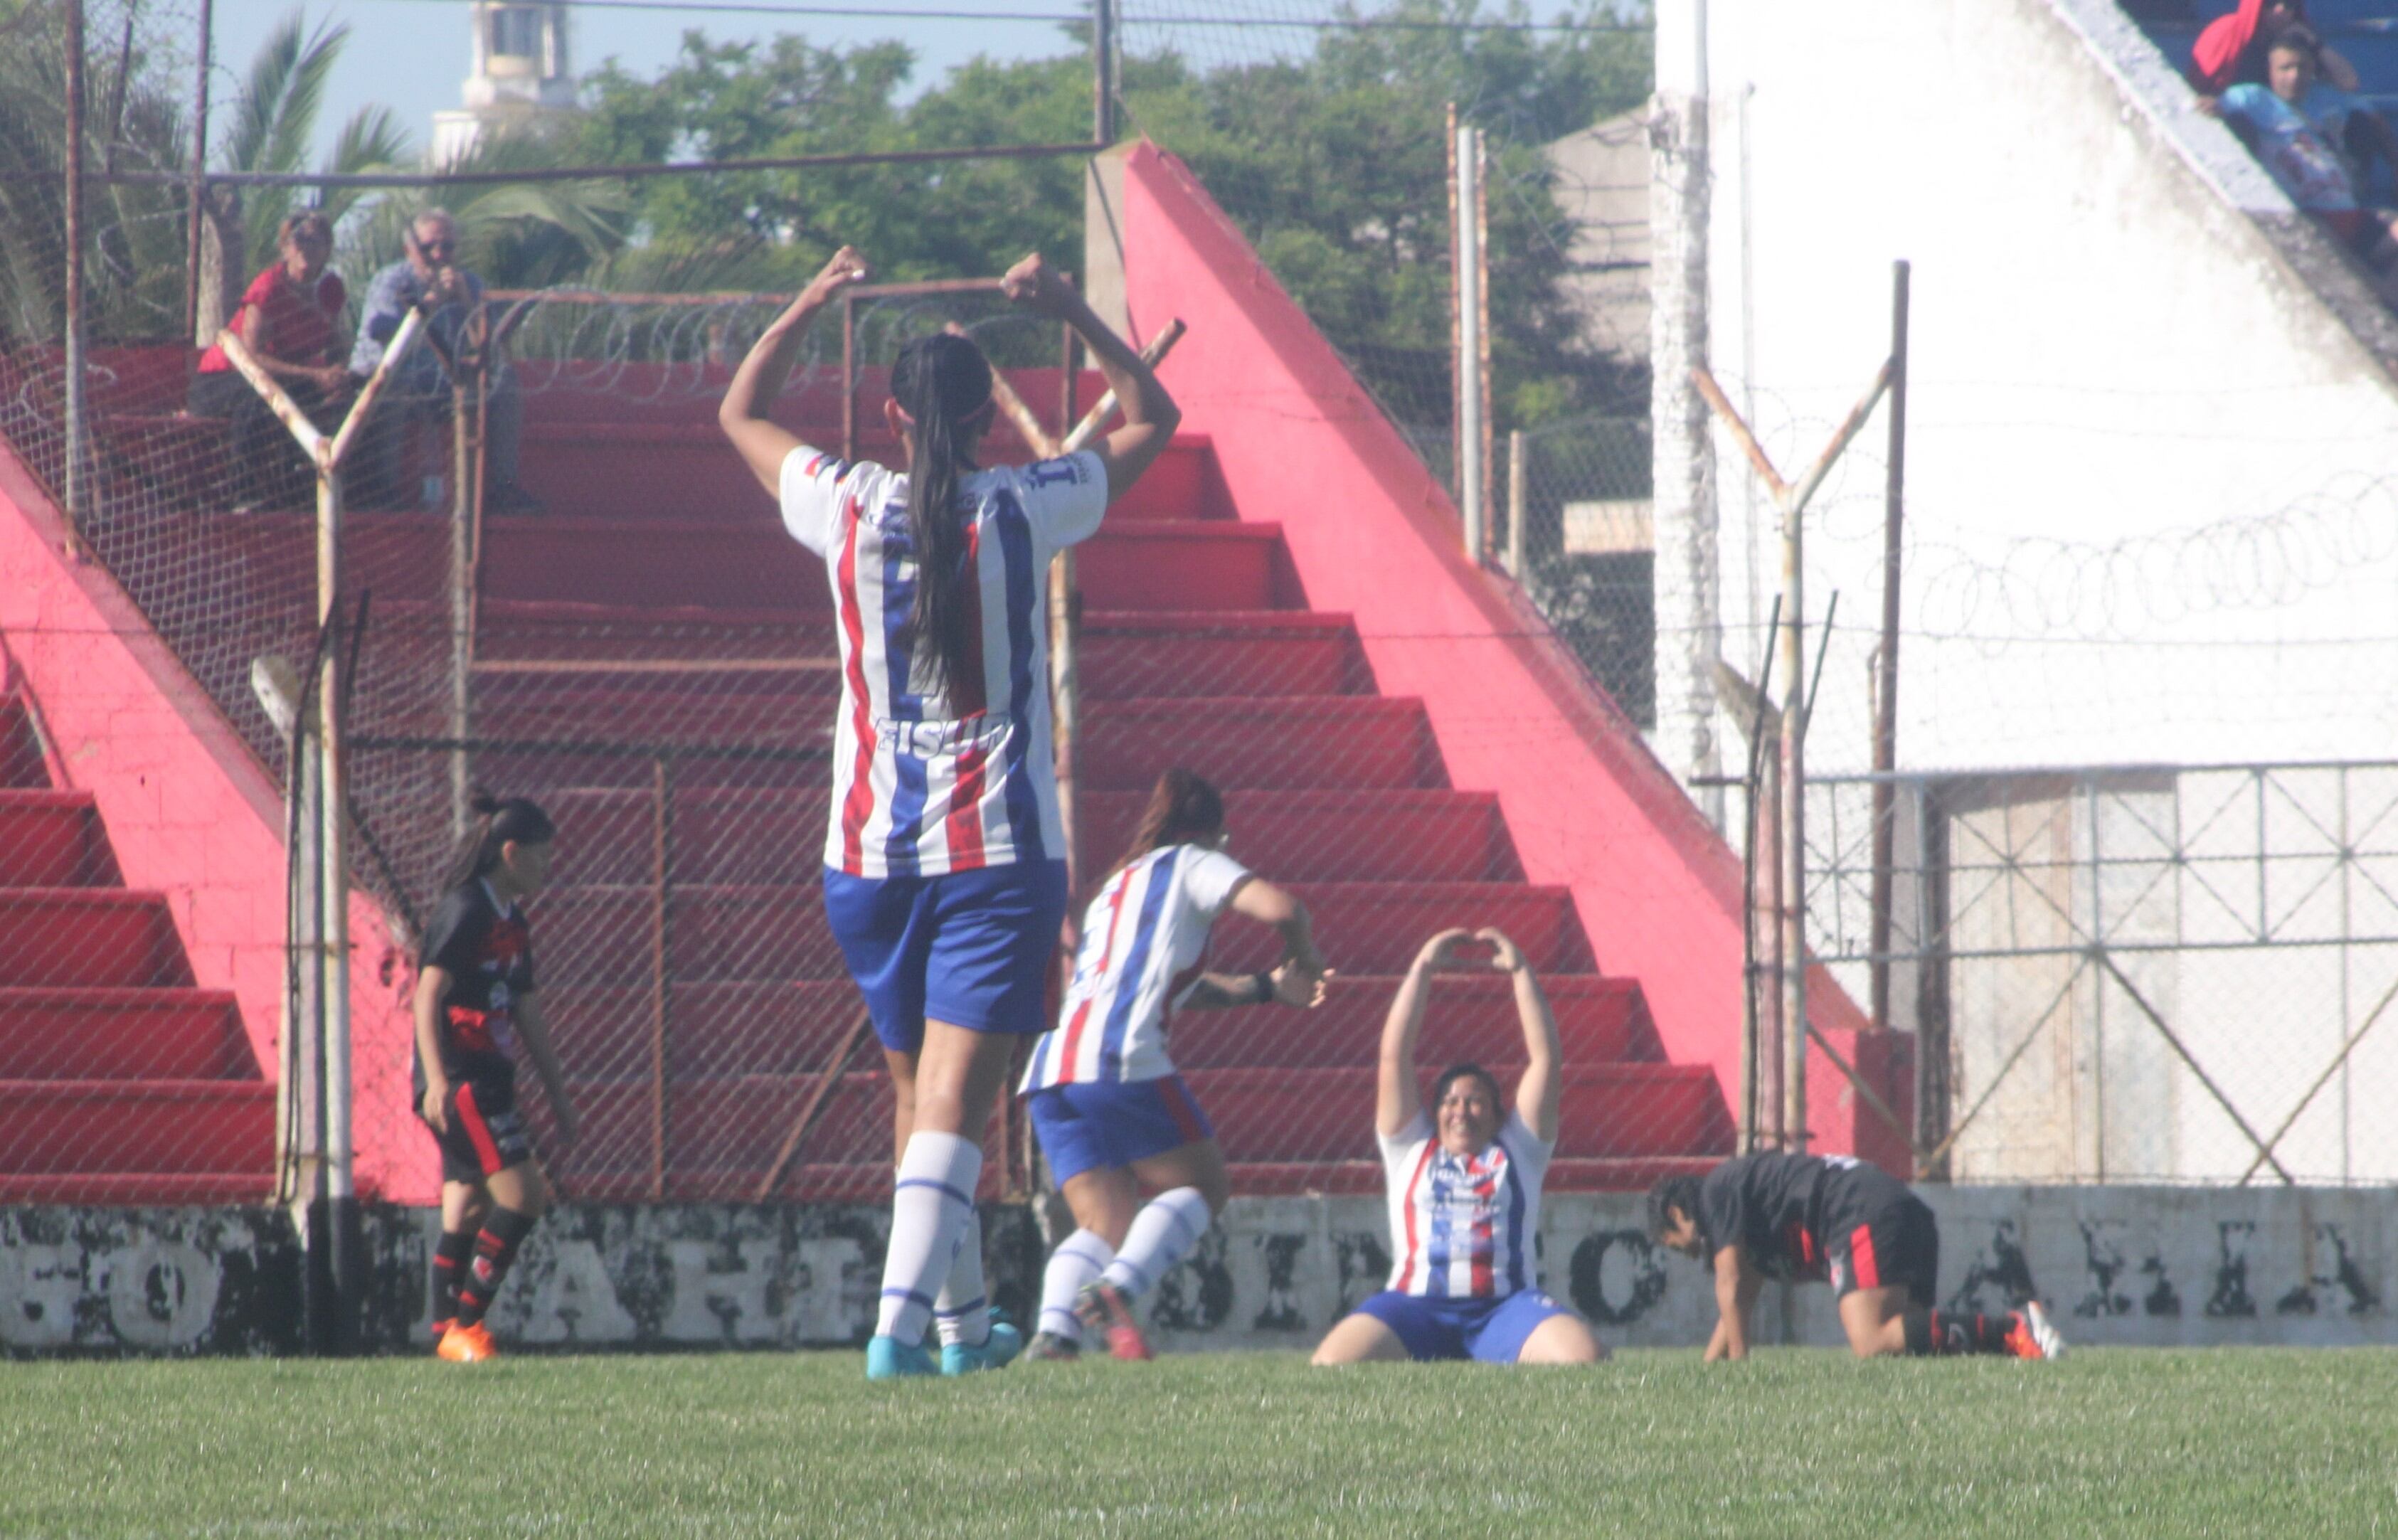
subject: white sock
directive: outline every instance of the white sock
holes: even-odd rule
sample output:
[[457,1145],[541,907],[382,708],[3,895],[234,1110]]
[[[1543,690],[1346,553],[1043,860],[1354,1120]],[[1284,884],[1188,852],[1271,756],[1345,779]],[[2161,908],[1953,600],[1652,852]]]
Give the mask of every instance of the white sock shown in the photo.
[[1161,1194],[1139,1209],[1128,1231],[1125,1244],[1102,1273],[1103,1279],[1129,1298],[1139,1296],[1182,1259],[1208,1228],[1212,1218],[1206,1200],[1195,1187],[1182,1187]]
[[990,1315],[984,1282],[982,1234],[978,1214],[970,1211],[944,1283],[936,1298],[934,1318],[942,1344],[981,1346],[989,1341]]
[[1038,1330],[1069,1341],[1080,1341],[1081,1324],[1073,1310],[1081,1289],[1096,1279],[1115,1255],[1113,1250],[1100,1236],[1086,1229],[1079,1229],[1060,1243],[1045,1267]]
[[983,1156],[979,1145],[954,1135],[920,1131],[911,1135],[898,1165],[876,1331],[908,1344],[920,1344],[932,1316],[936,1279],[946,1273],[956,1251],[961,1233],[973,1214],[973,1194],[979,1178]]

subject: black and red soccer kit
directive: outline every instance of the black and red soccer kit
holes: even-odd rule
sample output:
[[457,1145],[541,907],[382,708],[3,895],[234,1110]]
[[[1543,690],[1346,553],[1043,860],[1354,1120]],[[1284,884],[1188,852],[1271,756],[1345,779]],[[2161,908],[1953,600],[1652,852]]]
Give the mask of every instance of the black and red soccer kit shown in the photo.
[[[447,1131],[436,1129],[445,1182],[475,1183],[532,1157],[532,1145],[516,1105],[514,1003],[536,988],[528,925],[515,905],[502,909],[487,882],[478,877],[451,890],[439,904],[425,933],[422,955],[424,966],[441,968],[450,979],[440,1005],[439,1045],[443,1072],[449,1083]],[[412,1069],[416,1106],[421,1117],[426,1078],[421,1058]]]
[[1929,1207],[1904,1183],[1875,1166],[1844,1155],[1818,1156],[1763,1154],[1726,1160],[1703,1179],[1697,1221],[1710,1253],[1738,1244],[1765,1277],[1786,1281],[1829,1280],[1839,1297],[1862,1289],[1904,1287],[1912,1304],[1929,1307],[1935,1298],[1939,1243],[1935,1218]]

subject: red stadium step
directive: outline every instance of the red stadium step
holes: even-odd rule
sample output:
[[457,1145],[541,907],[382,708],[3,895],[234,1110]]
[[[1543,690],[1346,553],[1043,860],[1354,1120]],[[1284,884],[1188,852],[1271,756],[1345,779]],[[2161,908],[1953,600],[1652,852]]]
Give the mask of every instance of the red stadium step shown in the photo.
[[258,1204],[268,1202],[275,1182],[271,1166],[258,1170],[220,1172],[95,1173],[0,1173],[0,1204],[138,1207]]
[[830,613],[802,614],[788,609],[735,610],[720,607],[674,607],[606,605],[539,601],[489,601],[479,608],[476,656],[492,673],[509,664],[533,660],[575,663],[624,660],[647,666],[662,661],[828,659],[838,655]]
[[729,673],[673,669],[566,674],[541,673],[479,674],[475,694],[478,736],[542,742],[600,741],[626,745],[706,745],[783,744],[793,747],[827,743],[840,702],[840,675],[830,668]]
[[1087,611],[1243,611],[1304,608],[1277,524],[1180,520],[1148,520],[1108,523],[1097,536],[1076,547],[1077,579]]
[[40,741],[23,702],[15,696],[0,697],[0,790],[36,790],[50,789],[52,784]]
[[[812,881],[780,885],[677,886],[667,918],[667,963],[671,979],[679,982],[759,982],[844,979],[847,972],[824,921],[821,889]],[[545,969],[555,977],[593,984],[646,982],[651,979],[656,904],[648,887],[557,887],[544,895],[532,914],[542,935]]]
[[16,1174],[60,1175],[270,1170],[273,1160],[275,1088],[263,1082],[213,1079],[90,1080],[0,1080],[0,1174],[1,1188]]
[[59,887],[0,889],[0,987],[188,987],[194,982],[163,896],[153,893]]
[[[1290,885],[1311,910],[1318,946],[1334,969],[1363,974],[1403,973],[1427,938],[1446,928],[1496,926],[1511,937],[1540,973],[1590,973],[1596,966],[1567,889],[1517,883],[1302,883]],[[1269,966],[1280,955],[1278,939],[1262,926],[1242,925],[1219,928],[1211,961],[1221,971],[1246,971]]]
[[[1372,1160],[1378,1157],[1373,1137],[1375,1071],[1370,1067],[1305,1070],[1240,1068],[1188,1071],[1184,1078],[1217,1128],[1229,1160],[1242,1161]],[[1731,1132],[1713,1074],[1702,1066],[1630,1063],[1564,1066],[1557,1153],[1562,1156],[1615,1158],[1682,1155],[1728,1146]]]
[[1113,611],[1084,614],[1079,639],[1080,683],[1084,700],[1141,697],[1320,696],[1370,693],[1371,679],[1349,616],[1301,611]]
[[[1494,794],[1444,790],[1339,790],[1227,792],[1225,799],[1232,854],[1263,876],[1275,881],[1506,881],[1523,875]],[[1131,840],[1149,792],[1141,791],[1084,791],[1077,800],[1085,866],[1096,872],[1113,860]]]
[[[1179,1068],[1349,1068],[1375,1063],[1384,1020],[1401,979],[1396,976],[1335,976],[1324,1006],[1310,1011],[1262,1009],[1177,1012],[1171,1027],[1170,1055]],[[1435,978],[1418,1049],[1418,1062],[1432,1067],[1470,1060],[1511,1074],[1527,1053],[1509,980],[1498,977],[1443,975]],[[1564,1062],[1574,1064],[1658,1060],[1663,1057],[1637,982],[1592,975],[1548,975],[1541,980],[1558,1023]]]
[[0,988],[0,1080],[256,1080],[260,1074],[231,993],[193,989],[63,989]]
[[[817,1074],[855,1025],[863,1008],[855,985],[846,978],[734,983],[670,980],[666,994],[665,1042],[668,1074],[679,1078]],[[648,983],[596,985],[575,979],[543,985],[561,1061],[573,1075],[599,1077],[649,1073],[657,1000]],[[870,1039],[863,1046],[861,1062],[872,1060],[880,1050]]]
[[115,885],[122,881],[100,824],[96,804],[89,793],[77,791],[0,790],[0,887],[93,887]]
[[1412,699],[1370,696],[1091,702],[1084,710],[1078,772],[1080,789],[1148,791],[1165,768],[1188,767],[1225,790],[1350,788],[1375,790],[1443,786],[1447,777],[1421,704]]
[[[526,425],[522,439],[522,474],[525,483],[554,513],[590,518],[654,519],[663,508],[707,517],[774,524],[778,518],[774,498],[759,484],[713,421],[611,421],[548,419],[536,411]],[[1110,508],[1110,520],[1165,518],[1232,518],[1230,501],[1206,435],[1180,434],[1127,495]],[[1017,463],[1030,456],[1013,434],[1004,430],[986,443],[985,463]]]

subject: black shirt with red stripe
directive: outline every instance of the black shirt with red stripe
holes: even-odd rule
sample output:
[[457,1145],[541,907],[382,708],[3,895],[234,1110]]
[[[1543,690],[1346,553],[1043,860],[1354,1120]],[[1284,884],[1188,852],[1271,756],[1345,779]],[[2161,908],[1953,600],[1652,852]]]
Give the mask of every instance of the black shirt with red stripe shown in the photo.
[[[449,892],[437,909],[425,932],[421,956],[424,966],[440,968],[449,977],[438,1018],[440,1056],[445,1075],[453,1082],[482,1078],[514,1078],[515,1002],[536,988],[529,927],[518,905],[501,906],[487,881],[477,877]],[[422,1060],[414,1064],[414,1082],[420,1101],[425,1086]]]
[[1762,1275],[1782,1281],[1819,1281],[1828,1277],[1827,1239],[1843,1235],[1909,1196],[1905,1184],[1874,1166],[1845,1155],[1821,1156],[1760,1154],[1726,1160],[1703,1179],[1697,1223],[1710,1255],[1728,1246],[1739,1245]]

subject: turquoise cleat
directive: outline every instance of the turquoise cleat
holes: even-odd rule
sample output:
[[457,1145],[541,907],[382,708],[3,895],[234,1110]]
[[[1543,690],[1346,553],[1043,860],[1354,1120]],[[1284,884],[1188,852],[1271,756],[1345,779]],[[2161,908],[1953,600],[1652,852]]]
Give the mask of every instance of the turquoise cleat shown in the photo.
[[991,1314],[988,1336],[982,1344],[970,1346],[957,1344],[944,1344],[940,1358],[940,1373],[951,1377],[1004,1367],[1017,1356],[1023,1345],[1022,1331],[995,1309]]
[[904,1344],[890,1336],[877,1335],[869,1340],[867,1352],[867,1378],[871,1382],[905,1377],[930,1376],[940,1372],[940,1368],[922,1344]]

